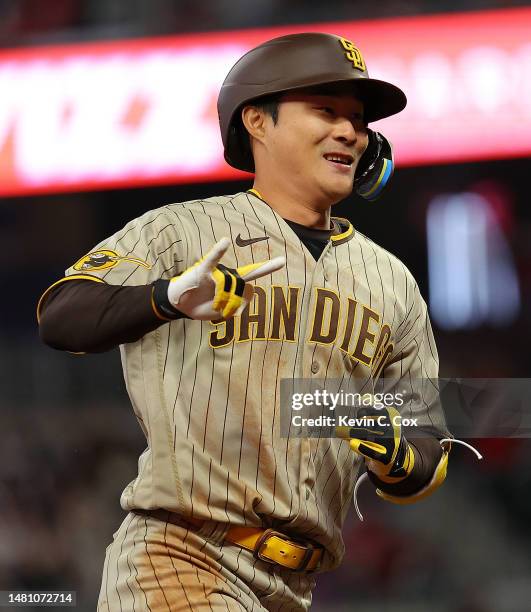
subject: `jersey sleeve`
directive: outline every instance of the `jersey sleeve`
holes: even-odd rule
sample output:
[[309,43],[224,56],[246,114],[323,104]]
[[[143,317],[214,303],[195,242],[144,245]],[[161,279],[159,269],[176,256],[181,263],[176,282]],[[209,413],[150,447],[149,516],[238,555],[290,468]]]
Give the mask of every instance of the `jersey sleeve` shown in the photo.
[[99,243],[67,269],[64,276],[50,285],[42,295],[37,306],[37,319],[51,291],[59,285],[72,280],[85,280],[117,286],[133,286],[148,285],[159,279],[170,279],[187,268],[187,245],[184,229],[178,215],[168,207],[163,207],[150,211],[129,222],[125,227]]
[[147,213],[131,221],[122,229],[99,243],[88,253],[79,258],[65,273],[65,278],[84,276],[113,285],[130,286],[146,285],[162,278],[169,279],[185,269],[186,249],[184,233],[178,215],[165,206]]
[[387,390],[399,395],[402,402],[397,408],[403,417],[416,420],[408,433],[411,438],[420,437],[424,433],[429,433],[439,438],[444,438],[449,436],[439,395],[438,375],[439,369],[439,360],[426,303],[422,297],[416,282],[412,280],[411,300],[407,308],[406,315],[397,328],[396,343],[390,360],[383,370],[383,382]]
[[382,481],[368,470],[369,478],[377,488],[378,494],[383,498],[394,503],[414,503],[429,495],[442,484],[445,478],[448,454],[439,444],[439,440],[452,437],[447,428],[439,394],[438,376],[439,360],[426,304],[415,281],[411,278],[412,286],[412,299],[407,308],[406,316],[399,325],[396,343],[391,360],[384,368],[382,382],[386,391],[394,393],[404,403],[396,406],[402,418],[403,432],[413,451],[415,459],[412,473],[406,478],[394,484]]
[[39,320],[43,308],[52,291],[68,281],[81,280],[122,287],[148,285],[160,279],[170,279],[187,268],[187,243],[183,226],[177,214],[167,206],[150,211],[129,222],[125,227],[99,243],[89,252],[81,257],[65,271],[65,275],[48,287],[40,297],[37,307],[37,319]]

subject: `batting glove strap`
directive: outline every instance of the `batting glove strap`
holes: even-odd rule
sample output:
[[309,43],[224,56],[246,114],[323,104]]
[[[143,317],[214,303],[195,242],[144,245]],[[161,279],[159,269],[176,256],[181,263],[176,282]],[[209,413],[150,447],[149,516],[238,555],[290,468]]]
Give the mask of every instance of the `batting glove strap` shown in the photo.
[[169,302],[168,293],[169,280],[163,279],[159,279],[152,284],[152,295],[151,302],[152,308],[156,316],[160,319],[169,321],[181,318],[189,318],[186,314],[180,311]]

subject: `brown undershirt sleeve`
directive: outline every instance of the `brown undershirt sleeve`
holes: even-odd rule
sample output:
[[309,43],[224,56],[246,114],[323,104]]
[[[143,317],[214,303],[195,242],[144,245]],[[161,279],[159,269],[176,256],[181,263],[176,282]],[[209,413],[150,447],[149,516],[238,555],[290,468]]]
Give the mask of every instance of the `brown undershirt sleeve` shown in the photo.
[[414,494],[421,490],[429,483],[442,456],[442,449],[436,437],[427,435],[426,437],[417,437],[407,440],[414,451],[415,461],[413,469],[409,476],[396,484],[392,484],[384,482],[377,478],[373,473],[368,470],[368,474],[370,479],[377,488],[390,495],[399,496],[405,496]]
[[106,351],[124,343],[134,342],[170,320],[185,317],[182,313],[172,307],[167,300],[167,280],[159,280],[151,285],[135,286],[117,286],[81,279],[63,282],[52,288],[46,296],[40,310],[39,325],[39,333],[43,342],[53,348],[78,353],[94,353]]

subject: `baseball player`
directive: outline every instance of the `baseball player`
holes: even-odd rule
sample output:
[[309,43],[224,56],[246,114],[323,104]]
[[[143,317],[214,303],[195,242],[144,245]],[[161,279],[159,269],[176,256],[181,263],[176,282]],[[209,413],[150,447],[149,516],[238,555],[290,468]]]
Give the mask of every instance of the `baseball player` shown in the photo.
[[393,420],[393,409],[383,409],[379,430],[361,425],[337,437],[301,437],[280,435],[280,380],[341,381],[370,392],[385,378],[404,382],[438,377],[438,359],[425,303],[410,272],[399,260],[356,230],[350,221],[330,215],[332,206],[355,191],[369,200],[378,196],[394,170],[390,143],[367,124],[402,111],[407,102],[402,90],[390,83],[369,78],[364,57],[353,42],[335,35],[307,33],[280,37],[253,48],[233,66],[221,88],[218,106],[225,158],[231,166],[255,173],[254,186],[246,192],[163,206],[132,221],[81,258],[43,294],[37,308],[42,340],[52,347],[77,353],[101,352],[119,346],[127,392],[148,444],[138,463],[138,477],[123,490],[121,505],[128,513],[106,551],[98,609],[102,611],[130,610],[308,610],[316,573],[339,565],[345,552],[341,533],[359,471],[365,469],[381,497],[400,504],[418,500],[432,492],[444,480],[448,450],[438,442],[448,435],[432,386],[424,385],[420,393],[412,394],[407,409],[425,435],[416,438]]

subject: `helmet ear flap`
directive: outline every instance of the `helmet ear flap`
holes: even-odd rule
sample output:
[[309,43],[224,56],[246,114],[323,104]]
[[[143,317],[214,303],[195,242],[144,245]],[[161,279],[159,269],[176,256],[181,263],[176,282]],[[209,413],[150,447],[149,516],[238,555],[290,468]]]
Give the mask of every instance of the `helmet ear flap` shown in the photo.
[[372,201],[376,200],[381,194],[392,176],[394,169],[394,164],[392,146],[389,140],[382,135],[381,133],[368,129],[368,134],[369,142],[366,150],[361,158],[357,167],[354,182],[354,188],[357,194],[367,200]]

